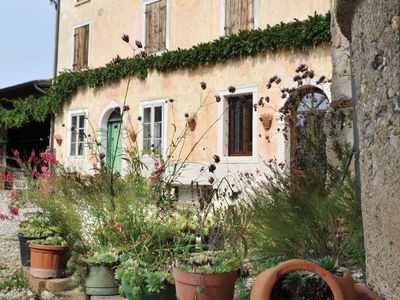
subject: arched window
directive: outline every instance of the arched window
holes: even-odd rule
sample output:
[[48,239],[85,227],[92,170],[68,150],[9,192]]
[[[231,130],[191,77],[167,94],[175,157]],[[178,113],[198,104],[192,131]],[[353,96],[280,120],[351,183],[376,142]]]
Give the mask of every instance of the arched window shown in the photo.
[[290,127],[290,166],[292,171],[304,171],[311,167],[326,168],[326,136],[323,129],[324,125],[324,118],[330,104],[328,99],[324,92],[320,89],[312,86],[306,86],[301,88],[292,96],[294,105],[291,107],[289,123]]

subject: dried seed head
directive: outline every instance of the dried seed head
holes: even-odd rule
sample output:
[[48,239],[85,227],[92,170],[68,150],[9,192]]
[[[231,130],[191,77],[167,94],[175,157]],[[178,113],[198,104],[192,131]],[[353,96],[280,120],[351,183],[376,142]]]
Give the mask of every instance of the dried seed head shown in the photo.
[[130,109],[129,105],[125,105],[124,104],[123,109],[124,112],[129,110]]
[[125,34],[121,37],[124,42],[129,43],[130,40],[128,35],[126,34]]
[[229,85],[228,90],[230,93],[235,93],[236,89],[234,86],[230,86]]
[[203,90],[204,90],[208,87],[207,86],[206,82],[202,81],[201,83],[200,81],[200,85]]
[[215,95],[215,98],[217,103],[221,101],[221,97],[219,95]]
[[139,49],[143,48],[143,46],[141,42],[142,41],[136,40],[135,39],[135,44]]
[[188,115],[190,114],[186,113],[184,114],[185,118],[188,118],[190,116]]
[[112,65],[113,64],[117,64],[121,62],[122,60],[120,56],[118,54],[116,57],[111,60]]
[[219,155],[215,155],[213,156],[215,163],[219,163],[220,162],[220,158]]
[[208,167],[209,171],[209,172],[214,173],[214,172],[216,169],[216,168],[215,164],[210,164],[209,169]]
[[140,117],[139,115],[137,118],[138,121],[141,121],[142,119],[141,115]]

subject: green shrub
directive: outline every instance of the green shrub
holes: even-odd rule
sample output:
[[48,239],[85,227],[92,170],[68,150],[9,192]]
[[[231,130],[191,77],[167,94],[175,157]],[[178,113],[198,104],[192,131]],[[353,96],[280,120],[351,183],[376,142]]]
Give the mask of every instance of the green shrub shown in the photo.
[[22,269],[13,274],[8,278],[7,278],[0,280],[0,292],[7,292],[14,289],[27,289],[28,287],[28,281]]

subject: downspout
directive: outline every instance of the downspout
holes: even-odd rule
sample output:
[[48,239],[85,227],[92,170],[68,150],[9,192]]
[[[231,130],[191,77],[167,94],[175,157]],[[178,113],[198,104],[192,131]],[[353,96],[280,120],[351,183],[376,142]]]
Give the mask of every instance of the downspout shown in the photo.
[[[55,84],[56,79],[57,75],[58,65],[58,58],[59,36],[59,32],[60,14],[61,0],[49,0],[55,5],[56,13],[55,37],[55,49],[54,54],[53,75],[53,84]],[[55,114],[51,114],[50,127],[49,144],[50,152],[54,154],[54,136],[55,118]]]

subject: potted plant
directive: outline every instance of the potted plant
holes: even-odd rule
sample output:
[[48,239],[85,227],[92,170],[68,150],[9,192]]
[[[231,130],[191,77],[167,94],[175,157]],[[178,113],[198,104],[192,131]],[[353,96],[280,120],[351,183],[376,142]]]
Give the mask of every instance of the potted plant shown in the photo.
[[239,269],[242,263],[242,259],[238,252],[235,248],[225,248],[224,250],[216,251],[206,251],[199,253],[193,253],[178,259],[173,270],[173,274],[175,281],[177,296],[180,300],[188,300],[192,299],[205,300],[226,300],[233,299],[235,283],[239,273]]
[[29,243],[29,245],[31,256],[31,265],[30,272],[33,277],[42,278],[59,278],[63,273],[65,268],[67,249],[67,244],[63,237],[57,232],[57,228],[54,228],[57,233],[44,239],[37,240],[33,243]]
[[176,299],[175,294],[175,288],[173,284],[173,278],[168,266],[162,263],[157,263],[150,264],[140,260],[136,260],[132,257],[126,256],[121,264],[116,271],[116,278],[121,281],[121,292],[130,300],[171,300]]
[[30,255],[30,250],[28,246],[29,241],[33,241],[43,239],[49,236],[54,235],[54,228],[51,227],[48,220],[44,217],[39,215],[39,216],[34,217],[21,222],[18,232],[18,236],[20,248],[20,254],[22,266],[26,267],[30,267],[31,256]]
[[119,262],[119,255],[113,251],[107,250],[109,251],[100,251],[96,253],[92,256],[86,259],[86,262],[88,266],[88,273],[85,280],[86,294],[94,296],[100,296],[117,295],[119,292],[119,285],[114,278],[115,272],[115,268]]

